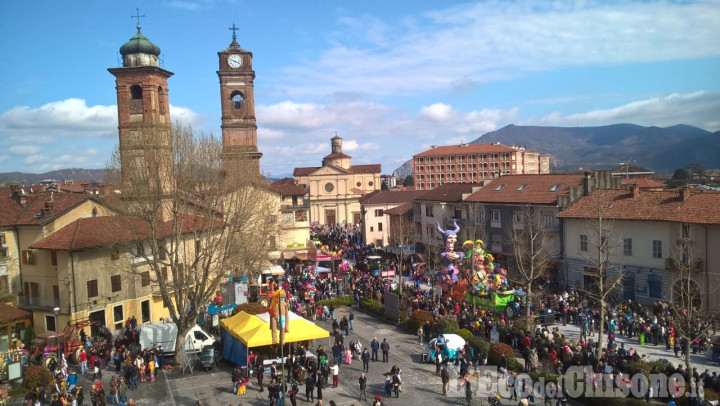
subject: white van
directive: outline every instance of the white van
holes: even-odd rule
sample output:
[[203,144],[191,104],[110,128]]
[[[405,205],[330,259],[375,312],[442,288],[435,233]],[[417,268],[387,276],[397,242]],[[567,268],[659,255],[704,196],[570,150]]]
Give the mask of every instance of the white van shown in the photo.
[[[161,346],[166,354],[175,352],[175,347],[177,336],[177,326],[173,323],[160,323],[158,324],[151,324],[141,325],[140,332],[140,345],[144,348],[152,348],[154,345]],[[214,344],[216,340],[197,325],[195,325],[188,331],[185,341],[185,347],[191,349],[195,352],[200,352],[204,346]]]

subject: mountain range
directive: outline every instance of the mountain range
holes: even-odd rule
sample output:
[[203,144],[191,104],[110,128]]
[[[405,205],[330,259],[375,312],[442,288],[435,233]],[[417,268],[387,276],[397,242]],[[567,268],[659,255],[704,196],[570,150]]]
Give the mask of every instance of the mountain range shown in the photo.
[[69,180],[79,181],[88,180],[103,181],[106,169],[92,169],[70,168],[68,169],[62,169],[39,174],[34,173],[14,172],[0,173],[0,185],[8,181],[17,182],[22,185],[27,186],[40,183],[43,180],[53,179],[58,181]]
[[[607,126],[589,127],[553,127],[509,125],[498,130],[486,133],[470,143],[487,143],[498,142],[508,146],[513,145],[536,151],[551,157],[551,172],[575,172],[592,169],[599,169],[615,167],[627,162],[654,170],[658,175],[668,175],[678,168],[684,168],[690,163],[699,163],[704,169],[720,168],[720,131],[714,133],[695,127],[682,124],[664,128],[652,126],[648,127],[631,124],[616,124]],[[397,170],[406,174],[408,161]]]

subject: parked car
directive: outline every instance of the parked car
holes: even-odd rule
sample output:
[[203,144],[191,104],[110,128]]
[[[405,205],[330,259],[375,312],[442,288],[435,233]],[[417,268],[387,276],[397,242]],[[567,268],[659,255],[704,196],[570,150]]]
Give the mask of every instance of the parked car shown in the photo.
[[202,348],[200,358],[200,362],[204,370],[208,371],[216,366],[218,362],[222,359],[222,353],[219,342],[215,341],[212,345],[207,345]]

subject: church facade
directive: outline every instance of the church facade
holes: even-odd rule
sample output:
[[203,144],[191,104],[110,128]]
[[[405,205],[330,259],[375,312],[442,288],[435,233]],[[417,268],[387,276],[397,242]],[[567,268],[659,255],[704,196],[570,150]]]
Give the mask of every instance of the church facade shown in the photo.
[[331,139],[331,154],[324,156],[321,167],[303,167],[295,168],[293,176],[296,184],[302,185],[309,189],[310,207],[310,221],[325,225],[348,224],[360,225],[363,218],[360,203],[360,199],[363,195],[381,188],[381,164],[357,165],[352,165],[350,157],[342,152],[342,138],[336,136]]

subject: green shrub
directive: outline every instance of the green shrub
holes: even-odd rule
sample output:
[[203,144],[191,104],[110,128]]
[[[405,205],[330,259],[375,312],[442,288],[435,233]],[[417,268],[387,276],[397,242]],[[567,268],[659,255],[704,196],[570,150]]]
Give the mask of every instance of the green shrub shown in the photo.
[[437,334],[456,334],[460,331],[459,325],[457,321],[454,317],[447,316],[447,317],[437,319],[435,322],[435,329]]
[[514,372],[519,373],[524,371],[523,367],[515,357],[511,357],[509,358],[508,359],[508,369],[512,372]]
[[31,348],[32,341],[36,338],[36,333],[35,335],[33,324],[29,324],[26,328],[24,332],[23,338],[22,340],[26,347],[27,348]]
[[384,307],[379,301],[372,299],[363,299],[360,303],[360,307],[365,310],[369,312],[384,318],[384,314],[385,312]]
[[646,406],[649,404],[641,399],[618,397],[601,397],[585,398],[584,396],[577,399],[582,405],[597,406]]
[[473,337],[473,333],[472,332],[468,330],[463,328],[464,329],[460,329],[457,334],[465,340],[468,341]]
[[12,387],[8,389],[8,396],[9,398],[20,397],[26,394],[27,393],[27,389],[21,386],[17,386],[19,387]]
[[234,315],[242,311],[252,315],[262,314],[266,311],[260,303],[255,302],[253,303],[244,303],[237,306],[233,309],[232,315]]
[[476,336],[472,336],[467,340],[473,349],[475,354],[479,354],[484,353],[488,354],[490,347],[490,343],[482,337]]
[[410,319],[411,321],[410,326],[411,330],[417,331],[417,329],[421,326],[426,329],[426,322],[430,322],[432,326],[434,320],[433,316],[426,310],[415,310],[412,314]]
[[504,354],[508,360],[508,369],[510,369],[510,360],[514,358],[514,351],[511,346],[503,343],[499,343],[491,346],[488,355],[488,360],[489,364],[494,365],[500,365],[501,359]]
[[25,387],[29,389],[33,389],[47,385],[53,382],[53,375],[47,368],[43,366],[34,365],[28,367],[25,372],[24,379],[23,383]]
[[558,378],[558,375],[545,371],[540,371],[538,372],[530,372],[529,375],[535,383],[541,379],[539,378],[543,378],[546,383],[549,382],[557,382]]
[[354,300],[353,296],[347,295],[345,296],[341,296],[336,298],[321,300],[315,303],[324,306],[328,306],[328,308],[332,306],[337,309],[337,308],[351,306],[354,304]]

